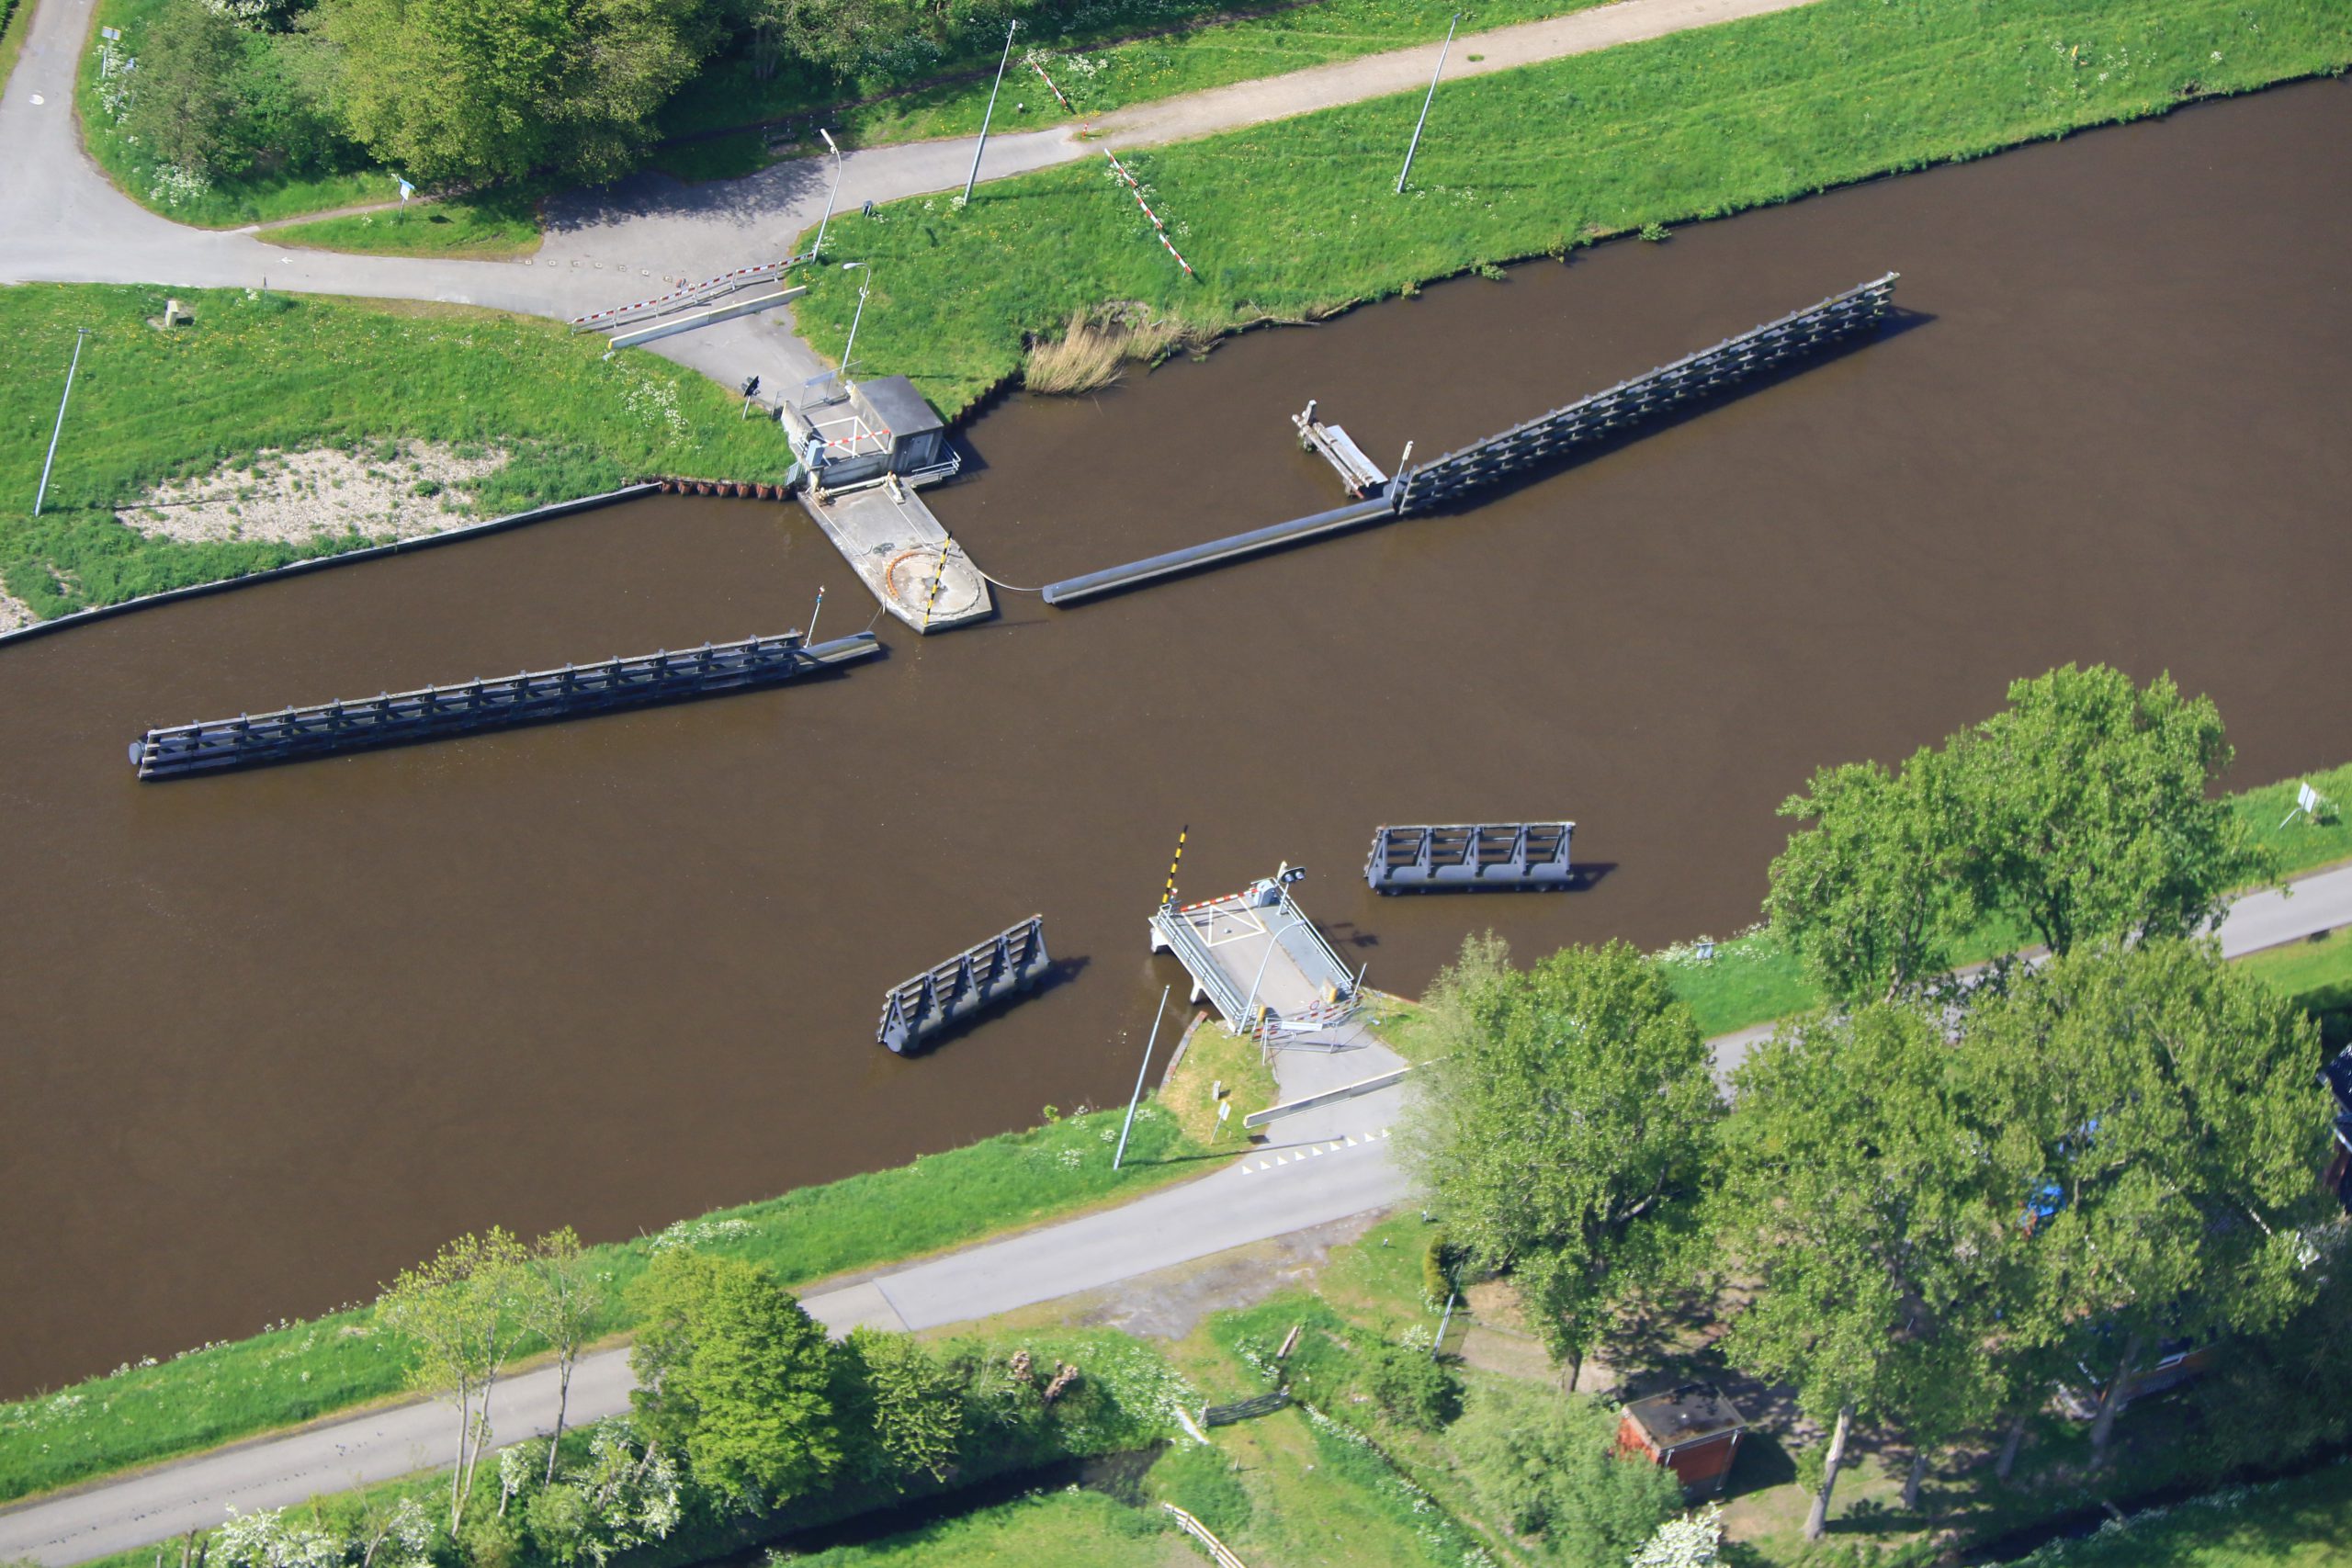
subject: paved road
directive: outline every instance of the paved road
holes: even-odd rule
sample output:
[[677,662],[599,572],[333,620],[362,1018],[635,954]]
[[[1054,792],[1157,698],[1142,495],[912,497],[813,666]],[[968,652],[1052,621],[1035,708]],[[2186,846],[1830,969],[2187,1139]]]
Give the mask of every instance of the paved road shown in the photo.
[[[1401,1202],[1410,1190],[1386,1136],[1401,1107],[1401,1091],[1391,1089],[1274,1123],[1268,1142],[1202,1178],[1119,1207],[940,1257],[884,1276],[811,1295],[803,1304],[838,1333],[858,1324],[921,1330],[1070,1295],[1267,1238]],[[251,1442],[0,1513],[0,1560],[26,1555],[43,1564],[64,1565],[220,1523],[228,1506],[245,1510],[299,1503],[319,1493],[406,1473],[438,1463],[449,1439],[450,1411],[438,1404],[397,1405]],[[2220,931],[2223,953],[2233,956],[2352,925],[2352,867],[2342,867],[2239,900]],[[1286,1052],[1280,1062],[1285,1094],[1294,1098],[1386,1071],[1397,1059],[1374,1043],[1329,1054]],[[499,1393],[492,1425],[504,1442],[544,1433],[553,1424],[554,1376],[544,1370],[505,1382]],[[624,1349],[587,1357],[576,1372],[570,1411],[576,1421],[625,1410],[632,1382]],[[1712,1043],[1725,1071],[1770,1028],[1727,1035]]]
[[[571,192],[548,204],[546,242],[536,256],[514,262],[360,256],[283,247],[264,231],[193,230],[146,211],[116,190],[84,152],[73,117],[73,79],[96,0],[40,0],[0,110],[0,280],[146,283],[196,287],[270,287],[300,291],[468,303],[564,319],[660,293],[665,278],[700,279],[783,251],[820,216],[832,170],[822,160],[792,160],[742,179],[686,186],[661,175],[639,175],[601,190]],[[985,169],[990,180],[1096,154],[1095,149],[1182,140],[1413,89],[1426,82],[1437,51],[1431,44],[1122,110],[1095,121],[1091,141],[1071,127],[992,138]],[[1621,0],[1621,4],[1459,39],[1447,67],[1449,78],[1473,75],[1795,6],[1810,0]],[[786,310],[662,341],[653,350],[731,385],[755,372],[774,386],[792,388],[829,367],[792,333]],[[862,203],[960,187],[971,159],[969,138],[860,150],[843,160],[840,207],[854,216]]]

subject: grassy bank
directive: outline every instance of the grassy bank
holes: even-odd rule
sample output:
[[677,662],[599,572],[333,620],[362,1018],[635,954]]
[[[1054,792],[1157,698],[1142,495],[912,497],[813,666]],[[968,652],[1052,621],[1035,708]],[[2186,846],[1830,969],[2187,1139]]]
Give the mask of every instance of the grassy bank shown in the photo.
[[2345,1568],[2352,1563],[2352,1464],[2338,1462],[2292,1480],[2253,1487],[2233,1487],[2169,1508],[2154,1510],[2105,1526],[2087,1539],[2053,1543],[2016,1562],[2012,1568]]
[[[996,131],[1035,130],[1098,117],[1132,105],[1435,41],[1444,37],[1450,16],[1462,10],[1462,52],[1475,53],[1478,32],[1590,8],[1605,0],[1493,0],[1467,9],[1425,0],[1325,0],[1263,6],[1144,1],[1140,3],[1042,7],[1025,17],[993,121]],[[664,129],[685,134],[786,116],[813,116],[855,146],[977,133],[985,111],[1003,37],[1001,22],[976,28],[923,73],[941,79],[927,86],[887,68],[838,80],[820,71],[788,67],[765,83],[755,81],[744,59],[722,57],[679,94],[663,114]],[[1035,68],[1039,65],[1070,103],[1067,111]]]
[[[489,515],[592,493],[646,474],[676,472],[752,479],[780,477],[791,457],[774,424],[739,420],[735,401],[708,379],[635,349],[601,361],[602,339],[571,337],[560,324],[463,307],[354,302],[233,290],[175,291],[196,321],[167,334],[146,324],[162,311],[167,290],[140,287],[20,285],[0,289],[0,581],[41,617],[355,547],[356,536],[289,543],[234,540],[196,545],[150,537],[115,521],[111,511],[162,479],[206,473],[264,448],[358,447],[402,436],[507,447],[514,457],[475,491],[474,511]],[[90,326],[42,516],[28,516],[77,326]]]
[[[909,370],[944,411],[960,411],[1016,371],[1025,334],[1057,329],[1073,311],[1120,299],[1208,327],[1313,316],[1477,266],[1566,250],[1587,238],[1780,202],[1834,186],[2164,110],[2199,95],[2240,91],[2352,62],[2352,15],[2324,0],[2021,0],[1991,8],[1973,0],[1825,0],[1813,6],[1454,84],[1440,98],[1407,197],[1391,195],[1396,155],[1420,106],[1411,95],[1135,154],[1128,161],[1198,275],[1188,280],[1103,167],[1081,163],[997,184],[965,210],[935,198],[899,202],[831,230],[842,256],[874,261],[879,284],[861,333],[872,367]],[[845,336],[856,288],[829,274],[797,308],[801,330],[831,354]]]
[[0,0],[0,84],[6,84],[15,66],[28,28],[36,0]]
[[268,231],[271,243],[359,253],[440,256],[486,260],[507,259],[534,254],[542,241],[537,206],[547,191],[541,183],[532,183],[467,196],[413,201],[405,206],[288,225]]
[[[1124,1107],[998,1137],[898,1167],[682,1222],[657,1235],[595,1248],[595,1272],[610,1297],[599,1328],[620,1333],[631,1325],[617,1298],[660,1248],[680,1245],[763,1262],[794,1286],[971,1242],[989,1234],[1150,1190],[1207,1168],[1168,1113],[1155,1107],[1139,1116],[1122,1170],[1109,1168]],[[0,1405],[0,1502],[298,1422],[398,1393],[409,1358],[405,1344],[374,1327],[371,1310],[363,1308],[285,1325],[270,1333],[132,1367],[55,1394]]]

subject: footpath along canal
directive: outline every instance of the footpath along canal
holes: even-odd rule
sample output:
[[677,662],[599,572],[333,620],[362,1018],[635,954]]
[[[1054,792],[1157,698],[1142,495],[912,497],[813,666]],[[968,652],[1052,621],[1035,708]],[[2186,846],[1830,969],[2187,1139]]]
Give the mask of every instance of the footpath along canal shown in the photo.
[[[1299,899],[1376,986],[1418,990],[1469,930],[1493,925],[1527,953],[1619,934],[1647,946],[1750,921],[1785,826],[1771,812],[1818,762],[1904,752],[1997,706],[2007,680],[2072,659],[2173,674],[2222,704],[2250,784],[2352,756],[2352,694],[2328,675],[2351,558],[2340,369],[2352,349],[2340,257],[2352,252],[2352,85],[2322,82],[1866,187],[1426,292],[1310,330],[1259,333],[1101,395],[1056,404],[1012,396],[974,423],[970,477],[931,494],[939,516],[1005,582],[1031,584],[1337,503],[1330,470],[1295,448],[1287,418],[1313,396],[1384,464],[1409,439],[1438,452],[1894,267],[1912,320],[1877,343],[1459,515],[1418,519],[1061,614],[1012,592],[997,623],[924,642],[886,624],[889,653],[845,679],[532,730],[157,786],[133,781],[122,748],[147,726],[790,629],[826,583],[825,636],[864,622],[842,562],[796,510],[662,497],[480,541],[179,604],[0,650],[0,776],[11,872],[0,911],[0,1287],[13,1303],[0,1393],[14,1394],[356,1297],[452,1233],[493,1222],[609,1236],[1035,1121],[1041,1106],[1122,1098],[1170,961],[1147,956],[1144,923],[1182,824],[1188,894],[1226,892],[1286,859],[1312,868]],[[1571,818],[1596,885],[1573,894],[1376,900],[1355,875],[1379,822]],[[1033,1002],[908,1061],[871,1043],[884,987],[1035,910],[1069,976]]]

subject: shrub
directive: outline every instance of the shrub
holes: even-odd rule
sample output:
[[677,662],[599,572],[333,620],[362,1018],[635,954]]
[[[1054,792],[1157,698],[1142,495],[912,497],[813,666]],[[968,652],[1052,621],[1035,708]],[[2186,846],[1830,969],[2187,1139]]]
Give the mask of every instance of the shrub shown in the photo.
[[1424,1351],[1396,1347],[1384,1347],[1374,1354],[1365,1371],[1364,1388],[1385,1414],[1405,1425],[1424,1431],[1434,1431],[1453,1421],[1461,1412],[1461,1387],[1455,1376]]
[[1652,1464],[1617,1458],[1614,1448],[1615,1420],[1608,1410],[1593,1401],[1516,1383],[1480,1387],[1453,1430],[1452,1440],[1463,1472],[1483,1504],[1521,1533],[1542,1533],[1554,1561],[1579,1568],[1616,1568],[1648,1540],[1660,1524],[1681,1510],[1680,1489],[1670,1472]]

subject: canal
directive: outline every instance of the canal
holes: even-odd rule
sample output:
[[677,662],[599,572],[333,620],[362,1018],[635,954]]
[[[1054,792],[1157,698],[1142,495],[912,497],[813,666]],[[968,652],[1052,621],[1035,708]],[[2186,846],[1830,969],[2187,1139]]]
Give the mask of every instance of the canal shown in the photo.
[[[0,915],[0,1290],[9,1303],[0,1394],[21,1393],[360,1297],[451,1234],[492,1223],[610,1237],[1121,1097],[1171,961],[1147,957],[1145,923],[1182,825],[1188,894],[1223,892],[1287,859],[1311,868],[1299,897],[1380,987],[1416,991],[1474,928],[1499,930],[1525,954],[1618,935],[1649,946],[1749,923],[1785,829],[1773,809],[1820,762],[1899,755],[1998,706],[2007,681],[2073,659],[2174,676],[2221,703],[2248,784],[2352,757],[2352,698],[2335,670],[2352,544],[2345,366],[2352,361],[2352,85],[2322,82],[1955,166],[1429,290],[1311,329],[1259,333],[1090,399],[1002,400],[968,430],[978,468],[933,504],[984,567],[1013,585],[1051,579],[1337,503],[1330,473],[1295,447],[1286,418],[1313,395],[1384,464],[1410,438],[1426,457],[1891,268],[1913,320],[1885,339],[1462,515],[1422,518],[1061,614],[1009,592],[1000,622],[922,643],[885,621],[889,655],[837,681],[547,728],[166,785],[135,784],[123,746],[145,726],[786,629],[827,584],[826,632],[853,631],[870,612],[847,569],[797,512],[753,502],[658,498],[481,541],[171,606],[0,651],[0,795],[9,853]],[[1375,824],[1569,816],[1598,885],[1576,895],[1375,900],[1357,874]],[[1034,911],[1073,978],[925,1058],[900,1061],[872,1043],[884,987]]]

